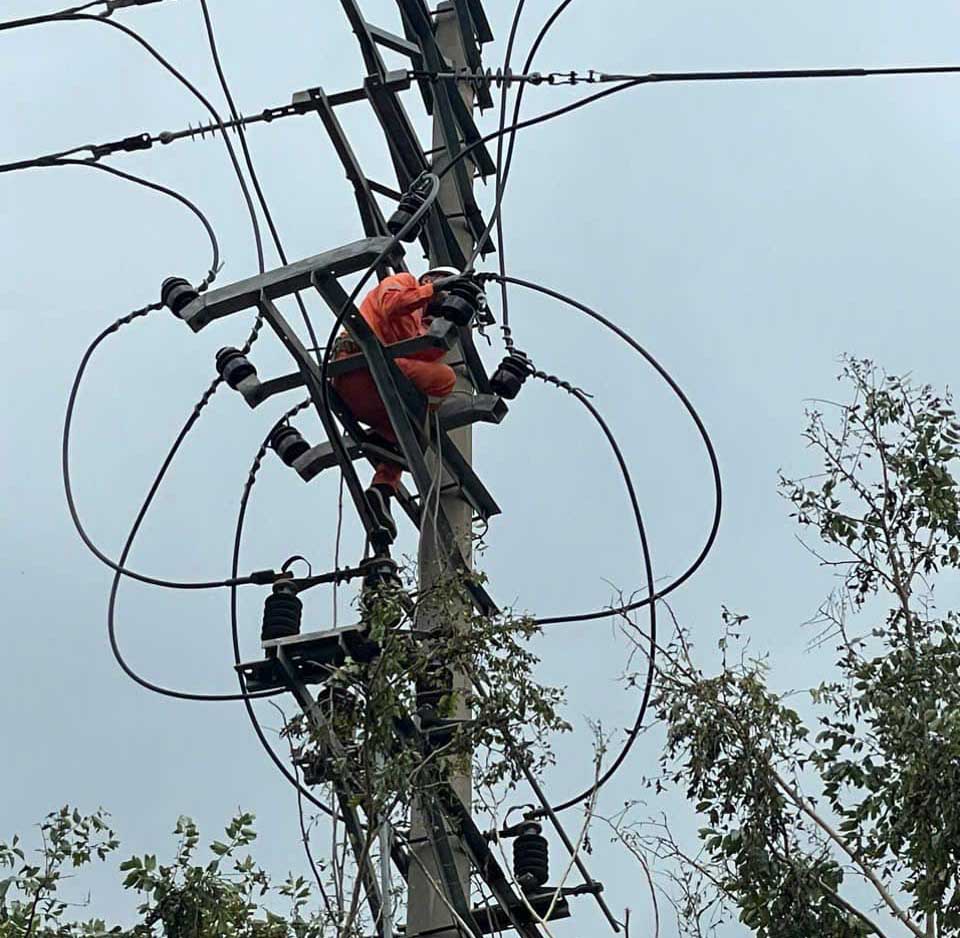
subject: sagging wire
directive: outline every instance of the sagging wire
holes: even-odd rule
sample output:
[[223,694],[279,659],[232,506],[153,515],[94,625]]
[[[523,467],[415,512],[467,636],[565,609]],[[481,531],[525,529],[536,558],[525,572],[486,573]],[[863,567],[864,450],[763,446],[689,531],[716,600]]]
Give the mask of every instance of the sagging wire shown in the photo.
[[[560,617],[542,617],[534,620],[536,624],[543,626],[564,623],[589,621],[623,614],[652,604],[673,592],[689,579],[702,565],[715,543],[722,513],[722,500],[723,490],[718,458],[711,438],[698,412],[681,387],[658,360],[623,329],[595,310],[564,294],[533,282],[513,277],[506,277],[507,282],[541,293],[572,307],[587,315],[615,334],[645,359],[663,379],[681,402],[693,421],[705,446],[712,472],[715,495],[715,503],[712,521],[705,543],[694,560],[684,572],[661,589],[653,591],[645,598],[625,605],[592,612]],[[483,273],[480,279],[499,279],[499,274]]]
[[[101,332],[87,348],[78,367],[68,398],[61,443],[61,470],[67,504],[72,521],[82,541],[95,557],[120,575],[151,585],[168,588],[189,590],[222,588],[232,584],[234,580],[221,580],[201,582],[172,580],[148,576],[126,568],[123,564],[112,559],[99,549],[87,532],[79,515],[73,491],[70,464],[70,441],[77,397],[89,362],[100,345],[121,328],[161,308],[162,303],[154,302],[121,317]],[[201,210],[187,197],[172,189],[147,179],[104,165],[69,159],[65,159],[51,165],[68,165],[92,168],[126,180],[174,199],[189,209],[201,222],[210,241],[212,256],[209,270],[197,289],[201,293],[213,282],[221,266],[218,242],[210,222]],[[272,582],[276,575],[271,571],[260,571],[237,579],[236,585]]]
[[[138,44],[201,103],[214,120],[220,133],[239,183],[250,218],[256,245],[258,267],[260,274],[266,270],[261,233],[253,202],[236,154],[222,119],[211,103],[193,83],[136,31],[119,22],[103,17],[80,12],[45,15],[0,23],[0,32],[12,29],[55,22],[69,22],[74,21],[99,23],[120,31]],[[26,161],[8,166],[6,170],[28,168],[34,165],[49,165],[52,158],[46,157],[39,161]],[[94,148],[89,145],[62,152],[67,155]]]
[[[507,84],[502,88],[500,121],[497,134],[496,187],[494,207],[487,227],[479,238],[467,264],[467,269],[471,270],[480,254],[480,247],[488,238],[494,225],[497,233],[499,273],[503,276],[506,272],[506,262],[503,243],[502,206],[514,152],[524,89],[524,84],[519,87],[515,101],[511,128],[506,129],[506,114]],[[543,42],[555,23],[573,0],[562,0],[539,30],[523,64],[524,73],[530,69]],[[524,4],[520,1],[515,15],[504,70],[509,72],[509,62],[512,49],[513,34],[519,24],[519,17]],[[506,284],[501,283],[502,317],[504,326],[509,327],[509,313]],[[505,162],[503,158],[503,147],[504,137],[508,132],[510,139]],[[510,335],[507,331],[504,339],[509,340]]]
[[[648,600],[649,634],[648,667],[638,713],[620,752],[604,773],[586,790],[552,807],[553,811],[559,813],[593,798],[613,777],[626,760],[642,729],[648,710],[656,673],[655,663],[657,644],[657,602]],[[636,492],[626,460],[610,427],[585,392],[547,374],[541,378],[557,385],[570,393],[590,414],[601,429],[613,452],[628,492],[638,532],[643,560],[644,574],[650,596],[655,596],[656,588],[649,543],[644,522]],[[540,809],[537,816],[543,816],[547,813]],[[534,377],[541,377],[542,373],[535,373]]]
[[[199,0],[213,62],[239,139],[245,162],[261,208],[281,263],[287,266],[288,260],[253,163],[242,122],[241,116],[234,102],[221,62],[207,0]],[[294,295],[313,347],[318,346],[318,339],[310,316],[299,291],[295,291]]]
[[[237,587],[230,587],[230,618],[231,640],[235,667],[244,705],[253,729],[261,745],[278,770],[297,791],[300,795],[328,816],[336,818],[337,813],[314,796],[289,769],[269,741],[252,705],[244,676],[240,670],[241,658],[239,632],[238,594]],[[264,438],[256,453],[243,488],[235,529],[231,568],[234,574],[238,571],[243,534],[249,502],[262,463],[269,449],[270,439],[275,430],[310,406],[311,400],[307,399],[298,403],[283,414]]]
[[[505,181],[503,171],[503,154],[508,94],[508,84],[504,83],[501,89],[500,114],[498,130],[495,181],[495,202],[493,214],[485,232],[477,244],[469,259],[467,267],[472,267],[480,253],[480,246],[489,237],[491,225],[495,224],[498,249],[498,264],[501,275],[506,275],[505,248],[501,209],[504,195]],[[521,17],[525,4],[525,0],[518,0],[508,39],[503,68],[504,72],[509,73],[515,41]],[[501,329],[507,349],[512,351],[513,345],[509,325],[508,293],[507,284],[500,282],[501,300]]]
[[[169,467],[182,444],[223,380],[218,377],[210,385],[198,401],[176,439],[154,480],[139,510],[125,542],[112,581],[108,604],[108,634],[111,650],[116,661],[129,678],[145,689],[165,697],[200,702],[228,702],[255,699],[274,696],[285,692],[284,688],[249,694],[214,694],[187,692],[160,686],[142,677],[126,661],[120,649],[116,634],[116,604],[118,592],[123,577],[122,568],[131,550],[137,534]],[[235,576],[229,587],[235,592],[237,585]]]

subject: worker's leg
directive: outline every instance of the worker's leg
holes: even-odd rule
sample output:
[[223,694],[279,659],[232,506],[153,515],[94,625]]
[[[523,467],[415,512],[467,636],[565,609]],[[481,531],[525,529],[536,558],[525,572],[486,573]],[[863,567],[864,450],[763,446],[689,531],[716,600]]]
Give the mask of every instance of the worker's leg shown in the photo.
[[413,359],[400,358],[395,361],[399,368],[426,397],[433,399],[441,399],[447,397],[452,391],[455,385],[456,377],[455,373],[450,366],[440,362],[425,362]]
[[367,425],[391,442],[396,441],[388,415],[372,377],[366,370],[358,370],[334,379],[333,384],[335,388],[358,421]]
[[[369,372],[361,370],[339,377],[333,381],[335,388],[358,421],[369,426],[388,442],[395,443],[396,438],[386,410]],[[390,510],[390,496],[398,490],[403,468],[395,463],[385,461],[377,465],[372,483],[366,494],[369,503],[379,523],[396,537],[397,529]]]

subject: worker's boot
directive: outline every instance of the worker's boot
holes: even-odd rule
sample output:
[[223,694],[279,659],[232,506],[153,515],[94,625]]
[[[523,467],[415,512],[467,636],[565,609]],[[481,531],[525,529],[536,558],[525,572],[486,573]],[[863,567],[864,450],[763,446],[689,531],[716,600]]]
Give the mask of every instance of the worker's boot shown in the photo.
[[376,484],[367,489],[366,496],[374,517],[378,524],[389,533],[391,543],[396,539],[398,531],[390,509],[390,501],[393,491],[389,485]]

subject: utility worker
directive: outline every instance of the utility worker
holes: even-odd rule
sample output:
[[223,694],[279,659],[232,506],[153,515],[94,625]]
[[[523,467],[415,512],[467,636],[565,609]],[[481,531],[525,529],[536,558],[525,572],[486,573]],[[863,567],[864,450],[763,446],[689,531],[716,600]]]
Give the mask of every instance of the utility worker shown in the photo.
[[[426,272],[417,280],[412,274],[404,272],[386,278],[364,298],[360,308],[361,315],[382,343],[386,345],[425,335],[433,318],[430,307],[445,296],[443,292],[435,290],[435,283],[451,284],[462,273],[453,267],[437,267]],[[389,417],[368,369],[359,369],[333,379],[333,386],[359,421],[368,425],[389,443],[397,442]],[[427,398],[432,411],[453,391],[456,377],[452,367],[438,360],[444,355],[443,349],[427,349],[408,357],[393,359],[399,369]],[[385,461],[377,465],[371,485],[366,494],[377,520],[396,538],[397,529],[390,510],[390,498],[397,492],[403,469],[396,463]],[[348,334],[342,332],[334,347],[334,360],[360,353],[360,349]]]

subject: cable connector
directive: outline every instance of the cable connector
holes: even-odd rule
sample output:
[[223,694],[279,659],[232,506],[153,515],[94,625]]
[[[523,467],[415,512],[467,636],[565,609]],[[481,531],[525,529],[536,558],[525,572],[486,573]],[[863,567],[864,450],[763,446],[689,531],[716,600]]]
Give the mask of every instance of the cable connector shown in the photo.
[[106,11],[101,15],[105,18],[109,16],[118,9],[134,6],[140,6],[163,1],[161,0],[105,0],[106,6]]
[[142,133],[107,143],[91,145],[89,148],[93,155],[94,160],[98,160],[103,157],[119,151],[132,152],[152,148],[153,141],[150,135],[146,133]]

